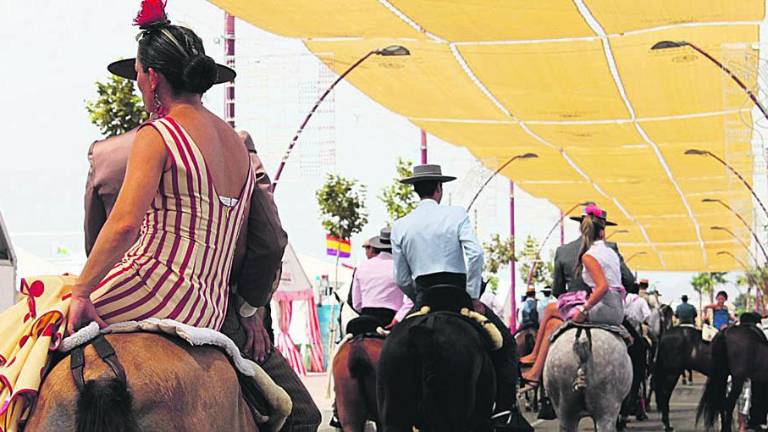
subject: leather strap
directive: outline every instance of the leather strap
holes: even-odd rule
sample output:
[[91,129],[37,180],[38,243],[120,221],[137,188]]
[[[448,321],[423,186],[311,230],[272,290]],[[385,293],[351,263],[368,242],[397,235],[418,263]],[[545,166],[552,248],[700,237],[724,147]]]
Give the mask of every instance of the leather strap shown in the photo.
[[[125,371],[117,357],[113,347],[103,335],[99,335],[98,337],[90,342],[99,356],[110,368],[119,380],[127,385],[127,380]],[[84,371],[85,366],[84,349],[87,344],[75,348],[71,351],[70,358],[70,367],[73,378],[78,390],[82,392],[85,386]]]
[[84,357],[84,346],[78,346],[71,351],[70,358],[70,367],[73,378],[76,385],[79,391],[82,392],[84,387],[84,368],[85,364]]

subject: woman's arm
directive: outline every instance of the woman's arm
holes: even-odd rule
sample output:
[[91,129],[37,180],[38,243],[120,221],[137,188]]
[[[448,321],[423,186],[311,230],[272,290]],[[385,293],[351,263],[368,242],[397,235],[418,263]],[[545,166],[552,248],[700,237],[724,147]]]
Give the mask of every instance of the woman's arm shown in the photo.
[[601,300],[608,290],[608,284],[601,266],[595,258],[586,254],[582,258],[582,262],[584,266],[588,271],[595,284],[595,286],[584,307],[588,310],[595,306]]
[[128,162],[125,179],[114,207],[98,238],[73,291],[73,295],[87,296],[135,241],[143,219],[157,191],[165,163],[167,152],[160,135],[154,128],[144,127],[137,134]]
[[74,309],[74,314],[68,322],[75,329],[86,322],[82,322],[81,318],[96,318],[91,315],[90,294],[96,286],[136,240],[143,219],[156,193],[167,158],[167,152],[160,134],[152,127],[143,127],[137,134],[129,159],[125,179],[114,207],[98,237],[84,268],[73,289],[73,300],[86,302],[80,308],[76,305],[70,306],[70,313]]

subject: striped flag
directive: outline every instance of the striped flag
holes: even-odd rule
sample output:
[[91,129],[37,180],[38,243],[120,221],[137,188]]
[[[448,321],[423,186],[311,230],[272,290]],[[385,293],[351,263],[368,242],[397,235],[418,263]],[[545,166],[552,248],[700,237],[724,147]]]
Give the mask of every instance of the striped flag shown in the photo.
[[348,240],[341,240],[330,234],[326,234],[326,239],[327,255],[332,256],[338,256],[341,258],[349,258],[351,255],[351,242]]

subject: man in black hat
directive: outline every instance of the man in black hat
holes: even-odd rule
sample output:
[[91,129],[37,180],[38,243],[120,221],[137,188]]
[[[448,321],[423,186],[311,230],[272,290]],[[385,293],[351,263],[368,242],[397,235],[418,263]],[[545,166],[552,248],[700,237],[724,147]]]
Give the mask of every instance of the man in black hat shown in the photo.
[[392,229],[392,245],[395,280],[402,290],[415,301],[417,307],[421,307],[421,297],[425,290],[437,285],[451,285],[466,291],[472,299],[475,309],[486,316],[502,333],[504,341],[502,348],[490,353],[497,375],[496,407],[492,419],[494,426],[503,428],[521,419],[516,402],[517,375],[518,371],[514,339],[502,321],[479,301],[482,280],[483,252],[466,211],[460,207],[440,205],[443,194],[443,183],[453,181],[456,177],[444,176],[439,165],[421,165],[414,167],[413,175],[399,181],[413,186],[421,201],[411,213],[396,221]]

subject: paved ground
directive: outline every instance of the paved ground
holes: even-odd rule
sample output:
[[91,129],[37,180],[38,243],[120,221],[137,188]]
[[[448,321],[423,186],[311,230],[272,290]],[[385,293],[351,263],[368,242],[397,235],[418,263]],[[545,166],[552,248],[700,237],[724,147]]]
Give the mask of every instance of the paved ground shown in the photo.
[[[694,376],[694,384],[686,386],[678,385],[671,401],[671,407],[670,418],[676,432],[693,432],[702,430],[701,426],[697,429],[694,422],[696,406],[702,391],[705,378],[701,376]],[[322,432],[336,431],[327,425],[331,410],[331,399],[325,397],[328,380],[327,374],[314,374],[305,378],[305,382],[319,407],[323,413],[323,423],[318,431]],[[630,422],[626,430],[636,432],[663,431],[659,413],[654,411],[649,413],[649,420],[642,422]],[[536,420],[534,413],[524,413],[537,431],[558,431],[558,421],[544,421]],[[580,425],[579,431],[595,431],[590,419],[584,419]],[[376,430],[371,426],[370,431]]]

